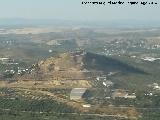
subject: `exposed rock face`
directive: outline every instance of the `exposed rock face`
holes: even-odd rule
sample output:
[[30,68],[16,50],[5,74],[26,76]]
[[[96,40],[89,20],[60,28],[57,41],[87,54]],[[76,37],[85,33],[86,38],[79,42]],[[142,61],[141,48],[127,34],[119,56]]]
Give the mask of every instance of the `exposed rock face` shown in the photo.
[[60,55],[54,58],[52,57],[43,61],[39,62],[39,65],[41,72],[42,70],[44,75],[45,73],[45,79],[50,80],[56,81],[62,85],[64,85],[72,87],[91,87],[91,85],[90,81],[87,80],[86,76],[83,71],[83,60],[84,54],[80,54],[64,53],[65,54],[60,54]]
[[87,71],[92,72],[99,72],[106,73],[112,71],[112,72],[129,73],[142,73],[144,72],[140,70],[122,62],[112,58],[108,58],[104,56],[91,53],[77,52],[79,53],[67,53],[61,54],[57,57],[53,58],[53,57],[40,62],[39,63],[40,68],[43,72],[45,74],[49,74],[54,76],[54,78],[58,78],[59,77],[62,79],[71,79],[69,80],[78,79],[85,79]]

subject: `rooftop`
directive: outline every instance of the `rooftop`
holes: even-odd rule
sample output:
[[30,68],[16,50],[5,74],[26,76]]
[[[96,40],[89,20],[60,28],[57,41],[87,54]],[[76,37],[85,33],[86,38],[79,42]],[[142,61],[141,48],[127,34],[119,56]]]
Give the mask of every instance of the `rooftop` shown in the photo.
[[71,91],[70,95],[70,99],[81,99],[83,95],[86,91],[88,89],[84,88],[73,88]]

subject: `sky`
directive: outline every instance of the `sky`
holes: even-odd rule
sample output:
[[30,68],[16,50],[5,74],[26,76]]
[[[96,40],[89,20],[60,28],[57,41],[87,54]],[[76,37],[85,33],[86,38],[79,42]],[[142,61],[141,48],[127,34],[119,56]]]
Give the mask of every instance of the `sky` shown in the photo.
[[[0,0],[0,18],[17,18],[38,19],[54,19],[69,20],[96,21],[117,20],[160,20],[160,14],[159,16],[160,8],[160,2],[156,5],[144,5],[146,6],[138,5],[104,5],[82,5],[81,2],[84,1],[93,1],[91,0]],[[110,1],[108,0],[96,0],[99,1]],[[128,0],[121,0],[124,1],[130,1]],[[154,0],[152,0],[153,2],[158,1]],[[137,1],[141,1],[139,0],[134,0]]]

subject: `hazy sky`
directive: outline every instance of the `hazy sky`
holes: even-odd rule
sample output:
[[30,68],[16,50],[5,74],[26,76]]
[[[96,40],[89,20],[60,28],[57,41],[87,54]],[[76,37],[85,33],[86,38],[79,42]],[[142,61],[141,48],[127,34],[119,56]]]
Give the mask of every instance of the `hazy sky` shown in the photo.
[[[100,20],[104,21],[107,20],[113,20],[126,19],[147,20],[160,20],[160,14],[159,16],[160,8],[160,1],[158,5],[148,5],[144,6],[140,5],[129,6],[125,5],[104,5],[106,6],[99,5],[101,6],[93,5],[82,5],[81,3],[83,0],[4,0],[0,0],[0,18],[23,18],[44,19],[55,19],[76,20],[95,20],[93,21]],[[92,1],[90,0],[85,0],[83,1]],[[103,1],[110,1],[108,0],[102,0]],[[128,1],[126,0],[120,0],[123,1]],[[101,1],[101,0],[97,0],[97,1]]]

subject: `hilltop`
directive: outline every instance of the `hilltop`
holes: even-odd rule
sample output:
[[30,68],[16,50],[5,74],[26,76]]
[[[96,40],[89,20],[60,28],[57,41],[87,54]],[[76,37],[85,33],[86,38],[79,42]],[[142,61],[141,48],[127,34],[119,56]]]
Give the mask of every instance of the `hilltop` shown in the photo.
[[[145,74],[145,72],[144,71],[134,67],[114,58],[108,57],[101,55],[93,53],[81,51],[80,52],[70,53],[65,53],[61,54],[56,57],[52,57],[40,62],[39,63],[40,68],[46,73],[50,73],[58,71],[78,72],[84,73],[91,72],[101,72],[105,74],[109,73],[110,72],[118,72],[123,74],[124,73],[128,73]],[[80,75],[76,77],[84,77],[84,74],[77,74]],[[72,76],[76,74],[71,75]]]

